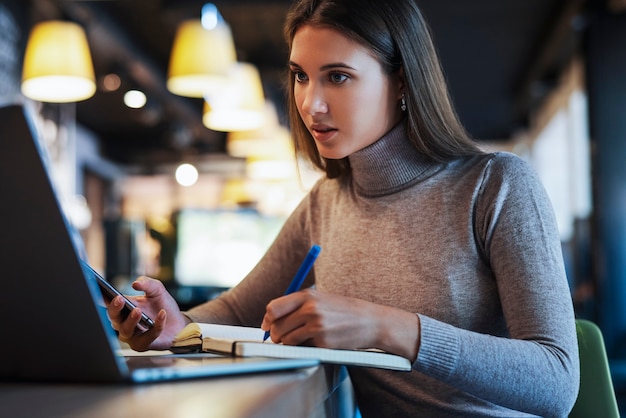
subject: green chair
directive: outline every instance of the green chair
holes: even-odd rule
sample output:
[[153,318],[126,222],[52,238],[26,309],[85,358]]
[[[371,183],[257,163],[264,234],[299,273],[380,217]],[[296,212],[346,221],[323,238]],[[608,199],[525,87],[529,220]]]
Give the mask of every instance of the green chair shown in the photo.
[[569,417],[574,418],[616,418],[620,417],[603,338],[601,331],[597,325],[588,320],[578,319],[576,324],[579,347],[580,365],[580,387],[578,397]]

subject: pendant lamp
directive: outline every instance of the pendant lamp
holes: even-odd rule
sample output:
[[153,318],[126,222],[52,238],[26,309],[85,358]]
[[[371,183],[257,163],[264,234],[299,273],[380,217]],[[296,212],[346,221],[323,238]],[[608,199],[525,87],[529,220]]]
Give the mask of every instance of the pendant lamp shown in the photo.
[[93,96],[96,90],[94,71],[86,35],[82,27],[75,23],[55,20],[38,23],[33,28],[29,36],[25,52],[22,74],[22,81],[21,90],[26,97],[43,102],[63,103],[81,101]]
[[236,61],[236,53],[230,28],[224,21],[220,21],[211,29],[205,28],[200,19],[184,21],[177,29],[170,57],[168,72],[167,86],[168,90],[177,95],[188,97],[201,98],[209,94],[224,83],[231,68]]
[[231,69],[227,81],[213,94],[207,96],[204,106],[203,122],[206,127],[213,130],[226,132],[252,130],[263,126],[265,115],[265,100],[262,83],[258,69],[251,63],[239,62]]

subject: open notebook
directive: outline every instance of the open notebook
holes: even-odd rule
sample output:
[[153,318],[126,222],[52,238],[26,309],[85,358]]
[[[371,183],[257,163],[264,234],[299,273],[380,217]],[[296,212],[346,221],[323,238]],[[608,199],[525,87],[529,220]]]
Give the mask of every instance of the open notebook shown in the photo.
[[252,357],[301,358],[315,359],[325,363],[337,364],[349,366],[371,367],[402,371],[411,371],[411,362],[403,357],[378,350],[368,349],[349,350],[275,344],[269,340],[263,341],[265,332],[259,328],[200,323],[190,323],[176,337],[172,346],[172,351],[196,351],[218,353],[244,358]]
[[80,263],[81,245],[79,234],[69,225],[62,212],[46,167],[47,159],[25,108],[19,104],[0,108],[0,124],[2,131],[0,138],[0,306],[0,333],[2,340],[0,347],[0,380],[71,381],[109,382],[122,381],[140,382],[299,368],[318,364],[316,360],[304,359],[234,358],[228,356],[208,355],[123,357],[116,335],[107,318],[99,288],[93,276],[84,270]]

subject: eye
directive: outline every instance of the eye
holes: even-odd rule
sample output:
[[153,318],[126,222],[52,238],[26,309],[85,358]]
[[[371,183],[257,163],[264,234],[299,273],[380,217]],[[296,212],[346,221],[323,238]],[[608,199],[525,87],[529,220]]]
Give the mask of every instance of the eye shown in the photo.
[[301,71],[297,70],[293,70],[292,72],[294,76],[296,82],[301,83],[307,81],[307,77],[305,73]]
[[349,76],[343,73],[340,73],[334,72],[329,74],[329,78],[332,83],[340,84],[346,81],[349,77]]

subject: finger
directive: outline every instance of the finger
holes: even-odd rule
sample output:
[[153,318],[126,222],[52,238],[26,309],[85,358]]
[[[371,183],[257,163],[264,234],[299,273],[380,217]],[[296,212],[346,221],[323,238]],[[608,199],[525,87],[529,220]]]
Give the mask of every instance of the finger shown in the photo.
[[291,345],[296,345],[304,342],[309,338],[305,332],[301,332],[293,334],[296,330],[303,329],[306,324],[307,319],[307,315],[300,314],[309,297],[305,292],[296,292],[296,293],[276,299],[269,304],[262,325],[262,329],[270,330],[271,341],[287,343]]
[[137,326],[141,318],[141,308],[134,308],[129,314],[127,318],[118,324],[118,330],[119,336],[122,341],[128,341],[136,334],[138,330]]
[[304,318],[296,312],[294,313],[279,319],[272,324],[271,334],[272,341],[276,343],[283,343],[289,345],[299,345],[306,344],[306,342],[309,338],[308,332],[306,330],[306,322]]
[[280,297],[269,302],[266,307],[266,311],[262,325],[266,325],[269,328],[273,322],[292,313],[300,308],[306,299],[304,292],[299,291],[291,294]]
[[280,342],[286,345],[295,345],[312,346],[316,346],[315,339],[306,323],[302,323],[300,326],[296,326],[290,329],[286,332],[280,336]]
[[134,350],[139,351],[145,351],[151,348],[152,343],[159,337],[165,328],[167,320],[167,315],[165,310],[161,310],[157,315],[154,321],[154,325],[149,331],[137,334],[135,334],[132,338],[125,341],[129,343]]
[[149,277],[145,276],[141,276],[132,283],[132,286],[134,289],[145,293],[146,297],[156,297],[162,294],[165,290],[163,283],[159,280],[153,279]]
[[124,302],[123,297],[117,296],[108,304],[107,309],[107,314],[115,330],[124,319],[122,314],[122,310],[124,306]]

